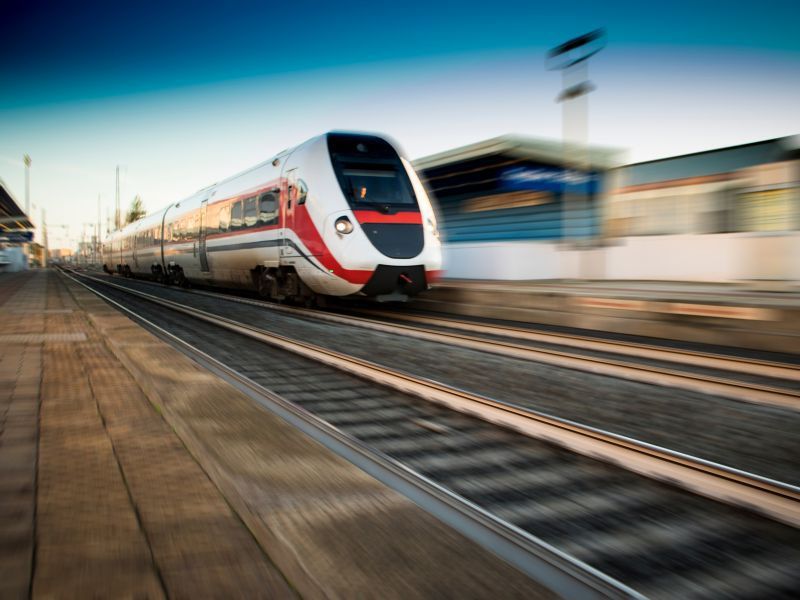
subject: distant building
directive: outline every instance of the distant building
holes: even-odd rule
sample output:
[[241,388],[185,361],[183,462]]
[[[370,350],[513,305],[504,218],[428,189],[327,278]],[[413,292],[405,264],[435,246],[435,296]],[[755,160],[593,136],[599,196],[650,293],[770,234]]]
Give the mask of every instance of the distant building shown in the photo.
[[68,248],[57,248],[49,250],[49,256],[51,261],[58,262],[69,262],[69,261],[73,255],[73,251]]
[[30,256],[30,262],[31,266],[40,267],[45,264],[44,260],[45,256],[45,249],[43,245],[34,242],[28,245],[28,249]]

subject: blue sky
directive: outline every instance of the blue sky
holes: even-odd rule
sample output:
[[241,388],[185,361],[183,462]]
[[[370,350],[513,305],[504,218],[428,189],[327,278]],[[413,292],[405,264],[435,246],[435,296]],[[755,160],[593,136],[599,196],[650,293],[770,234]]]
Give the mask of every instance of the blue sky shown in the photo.
[[608,46],[591,61],[591,77],[599,89],[590,97],[590,141],[629,150],[629,159],[638,160],[800,132],[800,2],[669,2],[656,7],[640,2],[432,2],[256,2],[66,3],[0,0],[0,22],[6,24],[0,55],[0,176],[22,202],[23,188],[22,153],[33,156],[32,199],[48,211],[48,221],[68,225],[73,239],[95,212],[99,193],[104,207],[113,202],[115,165],[123,167],[123,206],[138,192],[152,210],[325,130],[335,128],[385,131],[397,138],[414,157],[508,132],[547,137],[560,136],[559,75],[544,69],[545,49],[599,26],[608,30]]

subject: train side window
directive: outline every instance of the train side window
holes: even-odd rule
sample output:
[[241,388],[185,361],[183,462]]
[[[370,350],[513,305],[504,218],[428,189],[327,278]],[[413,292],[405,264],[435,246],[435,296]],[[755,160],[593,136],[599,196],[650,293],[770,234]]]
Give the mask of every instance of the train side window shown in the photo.
[[212,235],[218,232],[219,223],[218,219],[219,215],[219,206],[207,206],[205,218],[205,236]]
[[258,221],[260,225],[268,225],[277,223],[277,190],[273,190],[261,195],[259,203],[259,216]]
[[242,211],[242,201],[238,201],[233,203],[231,208],[231,212],[230,227],[231,231],[237,230],[242,228],[243,224]]
[[229,231],[230,211],[230,205],[225,205],[220,207],[219,214],[219,231],[223,233]]
[[258,212],[256,198],[254,195],[253,197],[247,198],[244,202],[244,227],[252,227],[257,223],[258,217]]

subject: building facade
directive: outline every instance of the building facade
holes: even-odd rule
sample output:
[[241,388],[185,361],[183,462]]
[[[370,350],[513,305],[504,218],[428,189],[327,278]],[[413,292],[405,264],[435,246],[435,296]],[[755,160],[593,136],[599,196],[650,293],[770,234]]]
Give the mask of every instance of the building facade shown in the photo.
[[608,173],[608,194],[604,204],[603,233],[608,245],[605,261],[606,277],[613,279],[656,279],[700,281],[800,280],[800,158],[796,138],[788,137],[623,166]]

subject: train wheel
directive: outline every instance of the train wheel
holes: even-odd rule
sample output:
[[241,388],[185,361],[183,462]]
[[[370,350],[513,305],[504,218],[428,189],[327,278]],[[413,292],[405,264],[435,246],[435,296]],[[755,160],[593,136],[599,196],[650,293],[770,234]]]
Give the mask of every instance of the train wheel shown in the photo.
[[265,277],[262,273],[257,279],[257,290],[259,295],[263,298],[268,298],[272,296],[273,287],[273,283],[265,278]]

